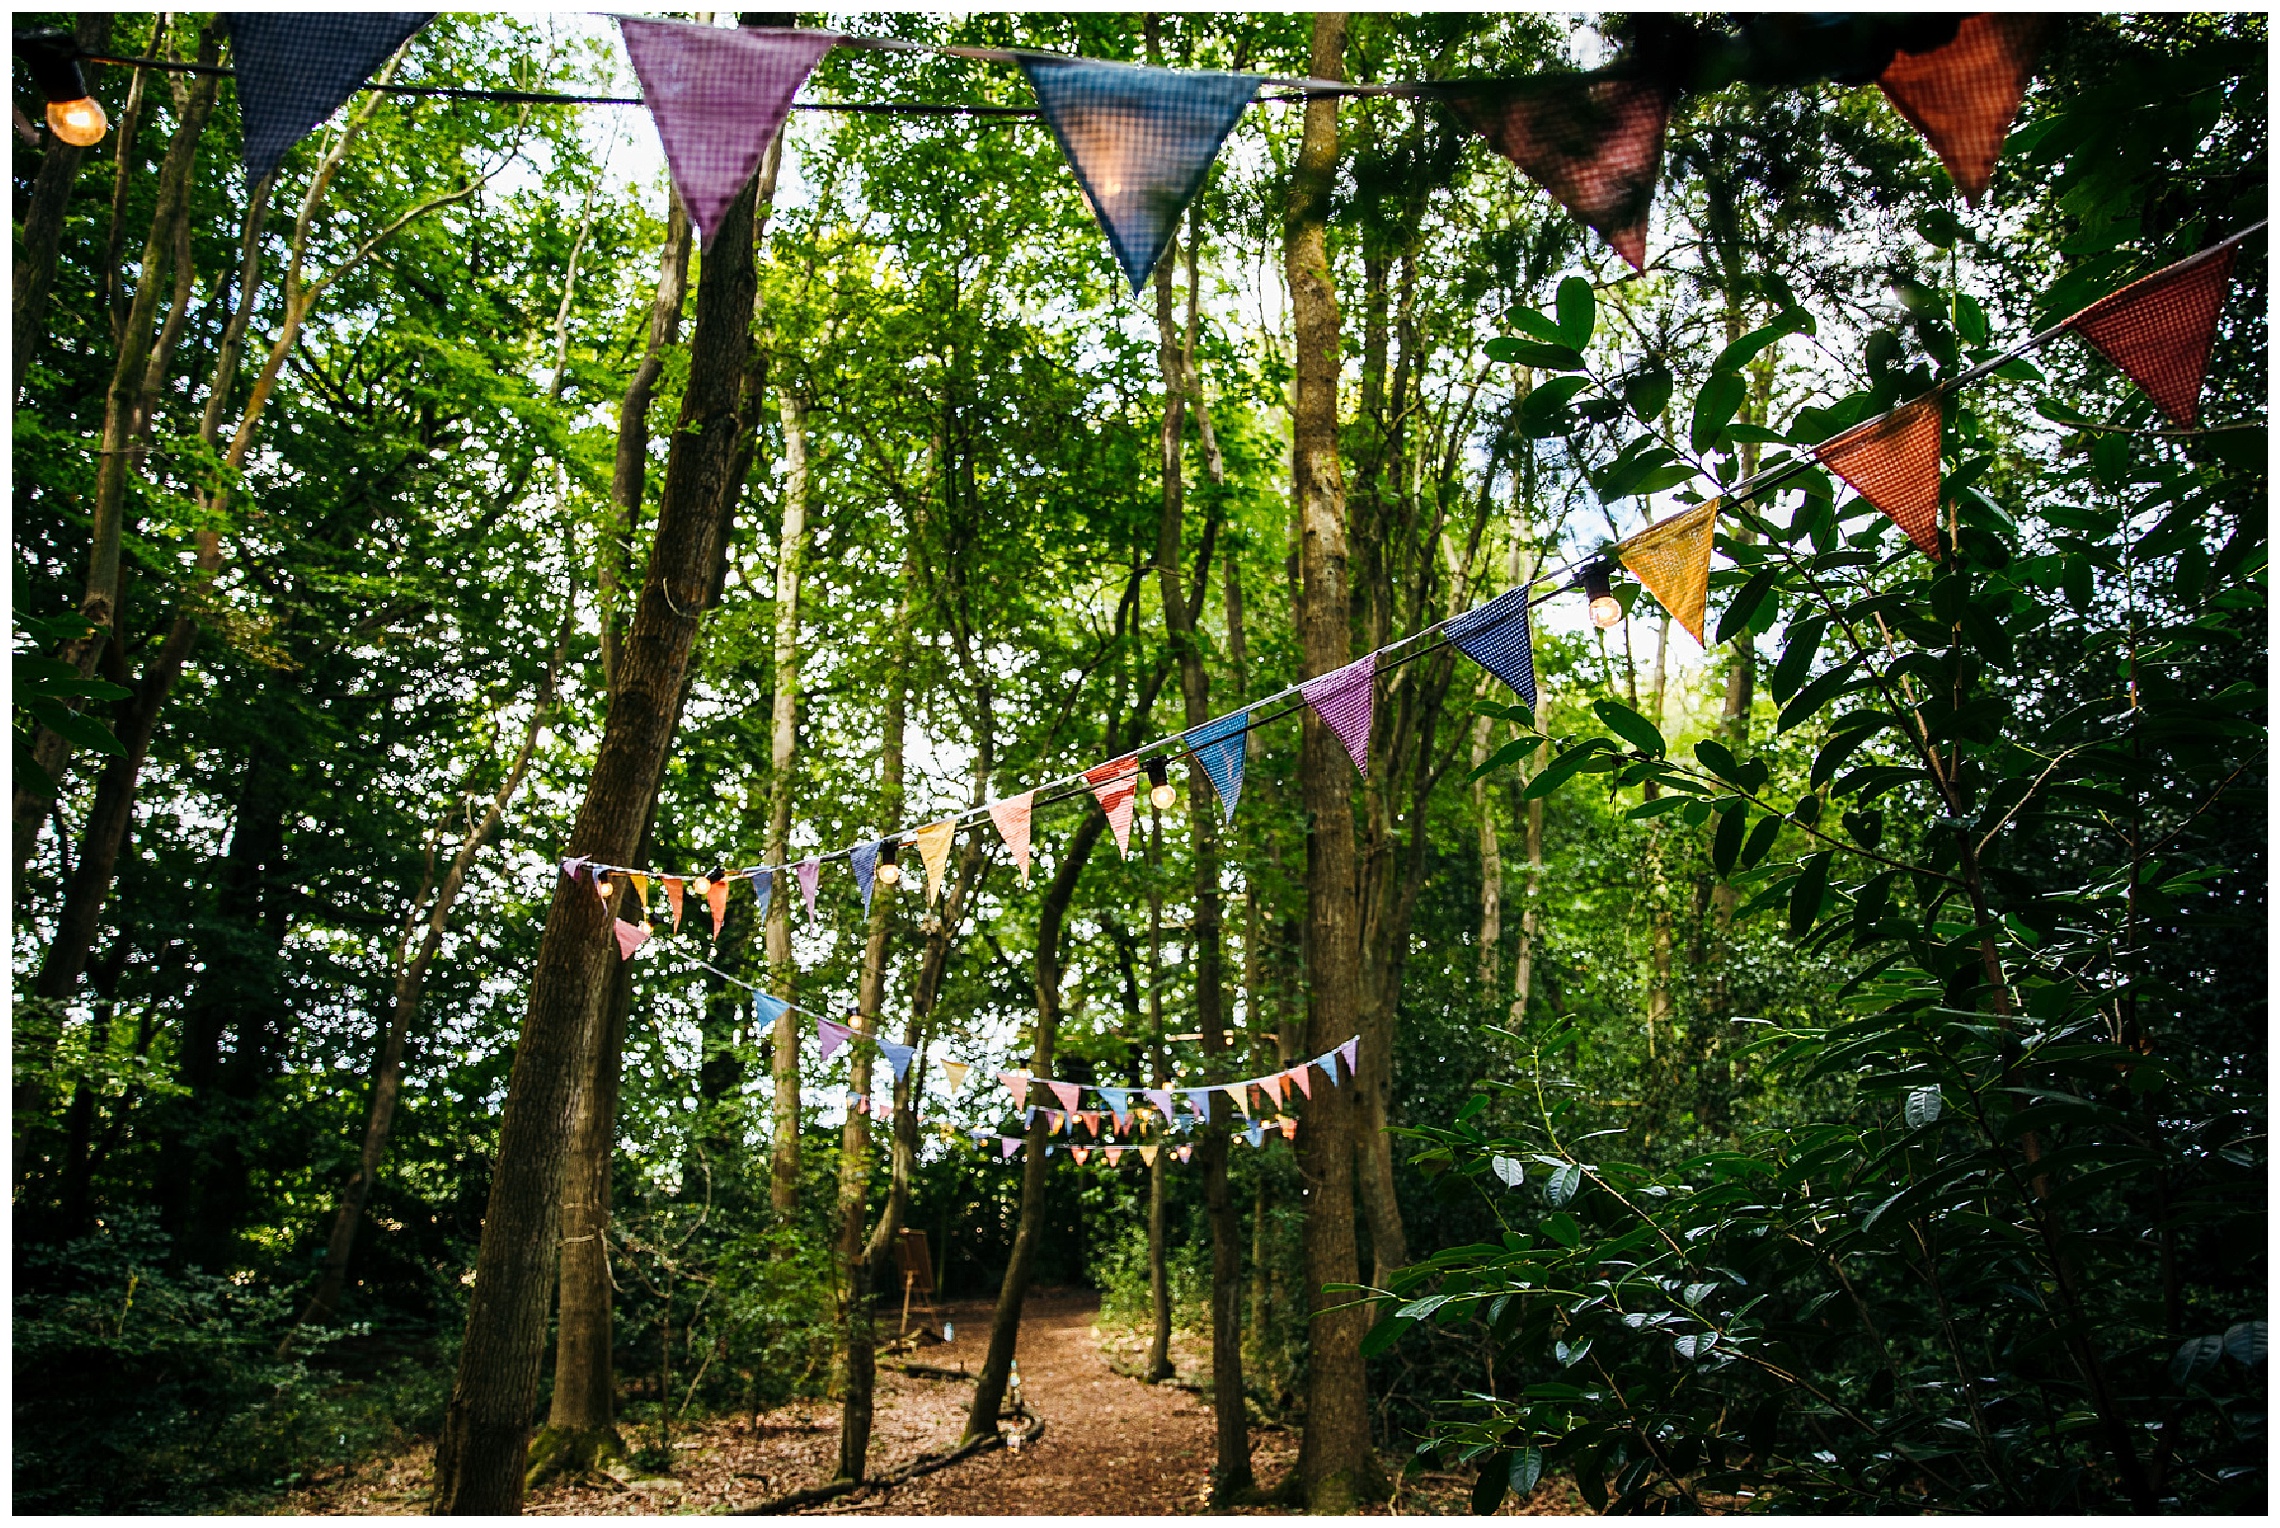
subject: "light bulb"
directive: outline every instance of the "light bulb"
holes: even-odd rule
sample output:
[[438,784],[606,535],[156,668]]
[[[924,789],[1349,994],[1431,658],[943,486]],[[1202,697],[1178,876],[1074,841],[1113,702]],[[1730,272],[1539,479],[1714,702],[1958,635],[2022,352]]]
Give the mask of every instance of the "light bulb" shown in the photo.
[[1149,798],[1154,808],[1160,811],[1170,808],[1176,800],[1175,789],[1168,783],[1168,769],[1166,761],[1160,757],[1147,761],[1146,768],[1148,777],[1152,783]]
[[879,864],[876,874],[879,882],[890,887],[899,883],[901,872],[898,865],[891,862]]
[[1623,617],[1620,602],[1611,595],[1602,595],[1590,600],[1589,611],[1592,622],[1598,628],[1605,629],[1615,627]]
[[1613,565],[1603,558],[1586,567],[1583,577],[1584,588],[1589,600],[1589,614],[1594,625],[1601,629],[1611,628],[1623,619],[1622,605],[1612,594],[1611,580]]
[[46,109],[46,120],[51,131],[63,142],[83,148],[94,146],[102,141],[108,130],[108,119],[101,105],[89,96],[73,100],[48,102]]
[[1158,810],[1170,809],[1176,801],[1176,791],[1169,783],[1154,785],[1150,793],[1151,804]]

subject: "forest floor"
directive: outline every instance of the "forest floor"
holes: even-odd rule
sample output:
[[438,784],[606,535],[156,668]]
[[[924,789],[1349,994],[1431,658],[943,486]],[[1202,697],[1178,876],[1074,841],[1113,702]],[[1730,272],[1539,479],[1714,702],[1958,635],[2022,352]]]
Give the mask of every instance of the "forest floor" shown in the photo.
[[[1207,1346],[1184,1333],[1174,1335],[1175,1382],[1151,1386],[1136,1379],[1145,1346],[1142,1334],[1099,1325],[1097,1295],[1045,1289],[1027,1302],[1016,1354],[1026,1405],[1044,1424],[1036,1442],[977,1454],[897,1486],[873,1487],[806,1509],[809,1515],[1161,1515],[1206,1512],[1212,1451],[1212,1415],[1196,1383],[1208,1360]],[[837,1458],[838,1413],[829,1402],[809,1398],[761,1415],[702,1418],[674,1428],[670,1475],[619,1474],[553,1485],[531,1494],[525,1511],[542,1515],[646,1515],[743,1511],[826,1480]],[[871,1464],[874,1474],[891,1475],[919,1456],[949,1450],[959,1438],[972,1388],[959,1380],[906,1374],[884,1357],[879,1369]],[[270,1505],[273,1511],[296,1514],[404,1515],[426,1511],[433,1445],[424,1441],[405,1453],[332,1470]],[[977,1302],[946,1304],[937,1313],[955,1328],[953,1343],[924,1341],[909,1359],[930,1369],[975,1372],[982,1362],[991,1307]],[[1468,1512],[1469,1478],[1435,1474],[1405,1484],[1395,1500],[1368,1509],[1372,1515],[1448,1515]],[[1253,1464],[1260,1482],[1271,1487],[1286,1475],[1298,1450],[1295,1431],[1253,1423]],[[1504,1507],[1506,1514],[1567,1515],[1585,1510],[1564,1478]],[[647,1427],[626,1430],[628,1448],[656,1447]],[[1234,1507],[1240,1513],[1280,1513],[1284,1507]]]

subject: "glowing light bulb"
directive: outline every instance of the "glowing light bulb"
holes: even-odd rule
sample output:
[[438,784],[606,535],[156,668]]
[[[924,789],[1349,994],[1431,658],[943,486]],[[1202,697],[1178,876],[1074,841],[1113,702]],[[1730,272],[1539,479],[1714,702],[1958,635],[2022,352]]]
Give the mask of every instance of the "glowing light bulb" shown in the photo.
[[1611,584],[1612,564],[1604,559],[1593,563],[1585,569],[1583,578],[1585,590],[1589,599],[1589,615],[1596,628],[1605,629],[1613,627],[1623,619],[1622,603],[1613,595]]
[[892,887],[899,883],[902,873],[897,862],[899,851],[899,842],[889,841],[882,844],[875,876],[881,884]]
[[1622,617],[1620,602],[1610,595],[1604,595],[1590,600],[1589,613],[1594,625],[1602,629],[1612,628],[1619,623]]
[[1160,811],[1170,808],[1176,800],[1176,792],[1169,782],[1166,762],[1160,758],[1149,760],[1146,767],[1152,786],[1149,797],[1154,808]]
[[1154,786],[1150,794],[1150,799],[1154,807],[1159,810],[1169,809],[1176,802],[1176,790],[1167,783]]
[[94,146],[102,141],[108,130],[108,119],[101,105],[89,96],[73,100],[48,102],[46,109],[46,120],[51,131],[63,142],[83,148]]

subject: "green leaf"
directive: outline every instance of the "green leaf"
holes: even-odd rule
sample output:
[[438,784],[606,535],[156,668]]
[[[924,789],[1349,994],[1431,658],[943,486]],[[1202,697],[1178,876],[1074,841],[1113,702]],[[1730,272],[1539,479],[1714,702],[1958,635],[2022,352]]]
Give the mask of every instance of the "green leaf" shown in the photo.
[[1531,734],[1505,743],[1478,767],[1470,772],[1468,780],[1476,780],[1518,763],[1543,748],[1548,740],[1540,735]]
[[1771,849],[1783,825],[1784,819],[1776,815],[1769,815],[1761,820],[1746,842],[1738,861],[1739,867],[1744,870],[1754,868]]
[[1610,699],[1594,702],[1594,711],[1601,721],[1639,751],[1652,757],[1661,757],[1666,751],[1667,744],[1658,729],[1643,716],[1620,702]]
[[1579,276],[1571,276],[1562,281],[1556,295],[1556,308],[1561,341],[1568,346],[1579,351],[1589,344],[1595,325],[1596,300],[1592,285],[1588,280]]
[[1506,314],[1506,319],[1512,326],[1545,343],[1558,344],[1564,343],[1560,329],[1553,319],[1530,308],[1516,306]]
[[[1572,1216],[1563,1212],[1553,1215],[1543,1222],[1541,1228],[1546,1236],[1555,1243],[1572,1250],[1580,1246],[1582,1230]],[[1570,1164],[1556,1172],[1576,1171],[1576,1181],[1580,1181],[1580,1172]],[[1578,1349],[1577,1358],[1582,1355]]]
[[1833,851],[1823,851],[1809,856],[1800,863],[1800,872],[1790,891],[1789,920],[1790,931],[1793,937],[1802,937],[1817,919],[1826,888],[1827,874]]
[[1747,808],[1737,805],[1722,814],[1719,826],[1714,836],[1712,850],[1713,863],[1720,877],[1733,875],[1742,845],[1748,817]]
[[1470,1507],[1473,1516],[1485,1516],[1494,1514],[1507,1493],[1513,1461],[1511,1453],[1499,1452],[1488,1456],[1482,1463],[1480,1473],[1471,1492]]
[[1746,334],[1726,346],[1712,362],[1713,373],[1726,374],[1738,373],[1766,348],[1780,339],[1788,330],[1787,325],[1777,324],[1764,327]]
[[[1552,1171],[1544,1190],[1547,1202],[1556,1209],[1566,1205],[1574,1196],[1582,1183],[1582,1173],[1579,1164],[1568,1163]],[[1575,1243],[1566,1241],[1551,1224],[1546,1223],[1546,1234],[1572,1247]]]
[[1836,698],[1839,693],[1855,676],[1859,660],[1851,659],[1829,670],[1808,684],[1782,711],[1777,726],[1777,732],[1785,732],[1814,715]]
[[1743,377],[1730,373],[1717,373],[1706,382],[1697,396],[1690,429],[1690,442],[1696,453],[1708,451],[1716,442],[1727,423],[1731,421],[1744,399],[1746,387]]
[[1777,566],[1767,566],[1754,574],[1727,605],[1719,621],[1714,640],[1718,645],[1730,641],[1746,632],[1763,603],[1776,587],[1782,570]]
[[1904,1119],[1911,1130],[1921,1129],[1937,1121],[1942,1111],[1943,1099],[1940,1087],[1936,1084],[1910,1089],[1904,1104]]
[[1580,771],[1608,746],[1605,739],[1592,739],[1576,745],[1558,757],[1523,787],[1522,800],[1536,799],[1547,795]]
[[1533,389],[1522,403],[1516,419],[1522,432],[1531,439],[1565,433],[1574,427],[1568,415],[1567,405],[1577,392],[1588,384],[1588,379],[1578,375],[1553,379]]
[[1398,1308],[1395,1314],[1400,1319],[1416,1321],[1426,1318],[1448,1303],[1454,1296],[1446,1294],[1435,1294],[1412,1301]]
[[1787,644],[1769,679],[1769,687],[1778,702],[1787,702],[1804,682],[1817,653],[1828,624],[1827,617],[1815,616],[1791,624],[1786,634]]
[[1522,365],[1538,369],[1564,372],[1580,370],[1584,364],[1583,357],[1574,349],[1562,344],[1552,344],[1511,336],[1502,336],[1489,340],[1485,348],[1488,358],[1493,361]]
[[2210,1335],[2187,1339],[2175,1352],[2169,1366],[2169,1375],[2173,1383],[2180,1387],[2187,1385],[2196,1377],[2216,1367],[2225,1352],[2224,1338]]
[[72,710],[57,701],[43,697],[34,697],[23,703],[23,708],[50,729],[77,747],[112,756],[124,756],[125,749],[108,727],[92,718]]
[[1512,1491],[1523,1498],[1532,1494],[1541,1478],[1544,1463],[1542,1450],[1533,1444],[1514,1452],[1509,1471],[1509,1483]]
[[2267,1362],[2267,1322],[2259,1319],[2235,1324],[2223,1334],[2223,1346],[2226,1353],[2245,1366],[2253,1369],[2262,1367]]
[[1390,1313],[1377,1322],[1365,1336],[1361,1345],[1361,1353],[1365,1358],[1376,1357],[1391,1347],[1417,1323]]
[[1674,378],[1658,361],[1651,370],[1643,370],[1625,379],[1623,386],[1624,400],[1640,423],[1651,423],[1661,416],[1668,405],[1674,389]]

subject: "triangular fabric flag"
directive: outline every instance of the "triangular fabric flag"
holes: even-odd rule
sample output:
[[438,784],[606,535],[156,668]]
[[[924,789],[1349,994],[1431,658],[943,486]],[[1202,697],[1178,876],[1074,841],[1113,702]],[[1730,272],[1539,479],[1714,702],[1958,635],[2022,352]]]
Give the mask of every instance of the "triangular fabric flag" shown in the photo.
[[1260,1148],[1263,1143],[1263,1125],[1258,1121],[1252,1120],[1243,1133],[1253,1148]]
[[878,1044],[880,1052],[888,1061],[897,1082],[902,1080],[916,1052],[917,1047],[880,1040]]
[[1204,1088],[1187,1090],[1187,1095],[1196,1116],[1207,1123],[1211,1120],[1210,1097],[1212,1089]]
[[1463,86],[1442,92],[1472,129],[1542,186],[1574,216],[1595,230],[1636,270],[1644,269],[1647,233],[1671,99],[1664,86],[1644,78],[1599,74]]
[[1347,665],[1302,683],[1299,690],[1318,716],[1340,740],[1359,772],[1367,776],[1376,658],[1375,652]]
[[1111,1145],[1105,1148],[1105,1153],[1109,1164],[1112,1168],[1118,1166],[1124,1153],[1128,1148],[1116,1145]]
[[636,907],[640,909],[646,922],[648,904],[647,900],[651,879],[648,875],[640,873],[630,873],[628,878],[634,890]]
[[858,883],[858,889],[867,915],[871,907],[880,843],[875,842],[855,845],[849,852],[851,867]]
[[1153,1088],[1144,1090],[1145,1095],[1164,1117],[1168,1122],[1174,1114],[1174,1103],[1172,1094],[1169,1089]]
[[1069,161],[1134,293],[1148,281],[1186,206],[1200,188],[1226,136],[1254,96],[1263,76],[1168,69],[1103,61],[1022,57],[1021,61],[1047,123]]
[[1133,1090],[1129,1088],[1102,1086],[1097,1086],[1096,1091],[1100,1093],[1111,1112],[1120,1116],[1129,1111],[1129,1098]]
[[1010,1159],[1020,1147],[1024,1144],[1021,1140],[1014,1138],[1000,1137],[1001,1159]]
[[[1069,1118],[1063,1111],[1053,1110],[1046,1110],[1046,1116],[1048,1127],[1048,1134],[1056,1134],[1060,1132]],[[1071,1134],[1075,1134],[1072,1127]]]
[[607,875],[597,870],[593,877],[593,885],[598,897],[606,903],[615,889],[614,884]]
[[1338,1086],[1340,1081],[1338,1062],[1339,1051],[1334,1048],[1315,1059],[1313,1064],[1322,1068],[1333,1087]]
[[1818,461],[1840,475],[1864,498],[1891,518],[1927,557],[1939,556],[1940,464],[1941,420],[1939,397],[1934,394],[1843,433],[1814,449]]
[[1530,590],[1520,586],[1488,602],[1451,618],[1442,629],[1456,647],[1507,685],[1524,705],[1534,707],[1537,697],[1529,614]]
[[818,1018],[817,1023],[817,1032],[823,1059],[827,1060],[851,1039],[853,1031],[846,1026],[835,1021]]
[[928,881],[926,893],[929,902],[938,900],[944,890],[948,853],[957,828],[957,819],[946,819],[917,830],[912,837],[924,865]]
[[705,897],[712,916],[712,936],[716,945],[723,929],[730,888],[729,878],[722,876],[710,880],[706,886]]
[[1101,1116],[1099,1111],[1079,1111],[1075,1116],[1085,1127],[1092,1136],[1097,1139],[1100,1134],[1100,1122]]
[[1283,1104],[1287,1079],[1283,1074],[1277,1073],[1260,1079],[1259,1084],[1273,1099],[1279,1109]]
[[820,877],[820,860],[812,856],[799,862],[792,868],[802,896],[808,918],[812,921],[816,915],[816,900]]
[[772,869],[763,868],[752,872],[749,877],[755,889],[758,903],[758,910],[755,916],[755,924],[765,924],[771,903],[774,873]]
[[948,1083],[950,1091],[954,1093],[961,1089],[964,1081],[971,1068],[970,1064],[943,1060],[939,1064]]
[[1026,1107],[1031,1080],[1027,1074],[1009,1071],[1001,1071],[996,1074],[997,1078],[1012,1096],[1012,1107],[1018,1111]]
[[436,13],[334,11],[226,12],[241,120],[242,158],[249,185],[277,169],[292,146],[332,115],[408,39]]
[[1175,1148],[1175,1155],[1180,1162],[1184,1164],[1190,1160],[1193,1149],[1192,1144],[1183,1144]]
[[1128,755],[1085,771],[1084,777],[1091,785],[1107,817],[1121,856],[1128,858],[1128,840],[1133,815],[1138,773],[1136,756]]
[[1046,1156],[1049,1160],[1058,1149],[1055,1145],[1048,1144],[1046,1148]]
[[1638,532],[1615,549],[1623,562],[1681,626],[1702,646],[1710,559],[1719,499],[1712,498]]
[[1337,1048],[1345,1063],[1349,1079],[1358,1073],[1358,1054],[1359,1036],[1356,1035]]
[[665,893],[671,915],[673,932],[677,932],[683,917],[685,889],[681,878],[668,876],[663,879]]
[[1894,107],[1923,134],[1969,203],[1976,206],[1986,191],[2004,139],[2017,112],[2033,70],[2047,17],[2031,13],[1977,13],[1963,17],[1952,41],[1922,53],[1897,52],[1877,81]]
[[1160,1147],[1154,1144],[1144,1144],[1136,1148],[1141,1156],[1143,1163],[1151,1169],[1155,1166]]
[[718,27],[619,17],[621,32],[679,195],[707,249],[726,209],[750,182],[802,83],[836,38],[829,32]]
[[584,873],[584,867],[590,862],[586,856],[578,856],[564,859],[561,863],[562,874],[574,883],[580,880]]
[[1077,1110],[1080,1100],[1081,1086],[1075,1083],[1047,1080],[1046,1085],[1062,1103],[1064,1111],[1073,1113]]
[[613,926],[622,961],[631,957],[634,952],[652,936],[647,923],[636,924],[622,919],[613,919]]
[[1291,1079],[1305,1097],[1311,1099],[1311,1069],[1309,1065],[1302,1064],[1288,1070],[1285,1075]]
[[1247,1119],[1251,1118],[1250,1083],[1244,1083],[1225,1085],[1223,1091],[1233,1098],[1243,1116]]
[[1018,866],[1024,887],[1030,884],[1032,812],[1035,792],[1031,791],[992,804],[989,808],[990,815]]
[[1220,717],[1184,734],[1184,741],[1202,765],[1222,804],[1223,823],[1231,823],[1240,797],[1246,764],[1249,711],[1245,709]]
[[755,1030],[770,1029],[782,1015],[790,1010],[792,1005],[786,999],[761,991],[755,991],[753,997]]
[[2089,306],[2067,323],[2123,371],[2180,427],[2194,427],[2216,322],[2226,296],[2238,245],[2229,244],[2201,253],[2144,278]]
[[1079,1165],[1086,1165],[1092,1150],[1090,1147],[1072,1145],[1070,1150],[1073,1157]]
[[1298,1122],[1295,1118],[1285,1117],[1276,1122],[1280,1129],[1286,1142],[1294,1142],[1298,1127]]

